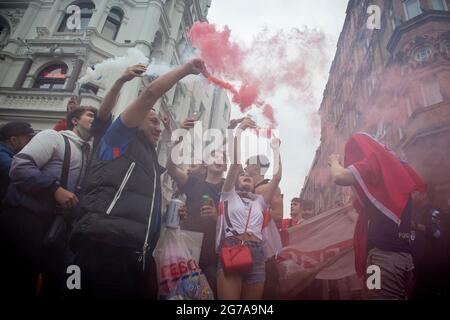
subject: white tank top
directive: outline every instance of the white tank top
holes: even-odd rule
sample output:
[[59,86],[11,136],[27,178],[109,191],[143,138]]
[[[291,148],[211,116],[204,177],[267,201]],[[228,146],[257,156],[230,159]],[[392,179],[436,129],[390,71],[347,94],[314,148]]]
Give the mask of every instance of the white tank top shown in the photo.
[[245,233],[245,227],[248,221],[247,233],[255,236],[259,239],[262,240],[263,213],[268,206],[261,195],[249,194],[250,199],[248,198],[241,198],[236,192],[234,188],[230,192],[221,192],[221,200],[224,204],[225,211],[224,214],[225,237],[229,237],[239,235]]

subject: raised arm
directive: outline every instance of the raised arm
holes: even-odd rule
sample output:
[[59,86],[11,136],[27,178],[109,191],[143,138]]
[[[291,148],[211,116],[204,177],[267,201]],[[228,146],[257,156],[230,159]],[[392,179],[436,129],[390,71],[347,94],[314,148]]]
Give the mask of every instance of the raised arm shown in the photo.
[[[283,199],[280,188],[278,187],[277,187],[270,203],[270,207],[271,207],[270,213],[273,219],[276,221],[283,219]],[[265,184],[263,185],[258,187],[255,191],[256,194],[264,195],[267,189],[269,184]]]
[[274,196],[278,189],[278,187],[282,177],[282,169],[280,153],[279,146],[280,148],[280,141],[277,137],[272,140],[271,146],[273,151],[273,156],[274,170],[275,172],[270,182],[266,186],[266,188],[263,193],[263,197],[266,204],[270,204]]
[[141,64],[137,64],[129,67],[127,69],[122,75],[119,79],[117,79],[113,85],[107,93],[103,99],[100,105],[98,113],[98,118],[103,121],[108,121],[115,106],[118,100],[119,95],[122,88],[125,83],[143,74],[146,70],[146,66]]
[[240,147],[240,140],[242,132],[249,128],[255,128],[256,126],[255,122],[249,118],[244,118],[241,122],[239,126],[236,131],[234,139],[232,156],[230,168],[229,169],[224,183],[222,191],[227,192],[231,191],[234,187],[238,176],[241,170]]
[[357,183],[353,175],[350,170],[345,168],[341,165],[339,160],[340,156],[337,154],[333,154],[331,155],[330,155],[328,160],[328,164],[330,167],[331,174],[333,182],[338,185],[343,186],[351,186]]
[[[168,174],[170,175],[172,179],[176,182],[179,187],[182,187],[187,183],[188,179],[188,174],[184,171],[178,168],[174,163],[171,154],[172,156],[172,151],[173,147],[169,148],[166,166]],[[187,118],[189,119],[184,120],[181,126],[181,129],[186,130],[186,134],[187,133],[189,129],[193,128],[194,126],[195,121],[193,119]],[[181,140],[177,142],[177,143],[181,142]]]
[[124,125],[130,128],[136,128],[140,126],[146,117],[149,111],[160,97],[172,87],[178,81],[190,74],[198,74],[205,69],[203,61],[200,59],[194,59],[189,62],[161,76],[149,84],[143,91],[140,96],[125,109],[121,115],[121,119]]

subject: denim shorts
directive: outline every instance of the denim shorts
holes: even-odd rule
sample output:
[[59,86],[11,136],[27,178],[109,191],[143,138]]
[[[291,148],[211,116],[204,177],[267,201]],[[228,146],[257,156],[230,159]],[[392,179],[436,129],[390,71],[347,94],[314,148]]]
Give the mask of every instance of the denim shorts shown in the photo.
[[[243,281],[248,284],[265,283],[265,256],[262,244],[261,242],[251,241],[244,241],[244,244],[248,246],[251,252],[253,261],[253,265],[251,270],[247,272],[242,274]],[[233,238],[226,238],[222,243],[222,248],[224,245],[229,246],[235,245],[241,242],[240,240]],[[219,254],[217,261],[217,275],[223,268]]]

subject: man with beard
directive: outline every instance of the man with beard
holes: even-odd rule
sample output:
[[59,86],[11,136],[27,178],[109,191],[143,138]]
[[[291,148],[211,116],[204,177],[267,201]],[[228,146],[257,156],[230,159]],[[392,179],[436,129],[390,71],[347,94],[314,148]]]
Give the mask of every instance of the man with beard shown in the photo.
[[83,216],[75,227],[71,237],[71,245],[76,254],[75,264],[82,270],[81,295],[96,298],[118,298],[122,299],[155,298],[157,293],[155,264],[151,254],[158,240],[161,226],[161,185],[160,176],[164,170],[158,163],[156,148],[161,132],[160,121],[153,109],[155,102],[178,81],[190,74],[198,74],[204,70],[204,62],[199,59],[194,59],[189,62],[152,81],[141,93],[122,113],[109,128],[101,140],[97,153],[94,158],[85,184],[82,205]]

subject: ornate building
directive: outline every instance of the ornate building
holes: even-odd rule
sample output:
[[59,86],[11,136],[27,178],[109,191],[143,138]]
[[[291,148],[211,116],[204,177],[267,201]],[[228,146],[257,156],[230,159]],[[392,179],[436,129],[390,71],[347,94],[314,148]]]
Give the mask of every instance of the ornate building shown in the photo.
[[[89,83],[79,87],[77,81],[87,68],[110,57],[126,55],[129,48],[136,48],[152,59],[178,65],[184,50],[189,49],[190,45],[187,39],[187,32],[195,21],[205,21],[212,0],[13,0],[0,0],[0,124],[13,120],[23,120],[32,123],[35,129],[40,130],[53,127],[56,121],[65,116],[67,103],[72,95],[80,95],[81,105],[99,106],[101,100],[115,79],[109,79],[101,85]],[[180,82],[159,100],[156,107],[161,113],[168,113],[172,120],[171,124],[174,128],[189,115],[200,112],[204,128],[226,128],[230,117],[230,103],[225,92],[208,85],[196,82]],[[127,83],[122,91],[115,111],[116,115],[131,102],[149,79],[139,78]],[[78,29],[70,28],[71,5],[76,5],[80,10],[80,23]],[[160,162],[165,163],[166,152],[160,148]],[[164,184],[170,192],[172,182],[165,176]]]
[[[320,109],[321,124],[321,142],[300,196],[315,201],[317,213],[350,201],[351,190],[335,186],[331,181],[327,165],[328,156],[333,153],[343,154],[344,144],[352,133],[360,131],[369,132],[411,164],[428,183],[432,204],[443,212],[450,213],[450,129],[450,23],[449,0],[349,0],[344,26],[339,38],[336,53],[330,72]],[[369,5],[377,5],[381,10],[381,29],[371,29],[367,27]]]
[[[16,119],[30,121],[38,130],[51,127],[55,121],[64,115],[69,97],[81,91],[81,105],[89,105],[98,106],[112,81],[101,86],[90,84],[77,88],[77,79],[84,74],[86,68],[109,57],[126,55],[128,48],[137,48],[150,58],[179,65],[182,52],[189,44],[187,40],[187,32],[194,21],[205,21],[211,0],[80,0],[40,0],[14,1],[0,0],[0,93],[0,122]],[[204,110],[202,119],[205,127],[214,126],[222,129],[228,121],[230,105],[224,92],[209,86],[199,87],[193,84],[180,83],[161,99],[158,105],[170,112],[175,122],[196,111]],[[148,79],[128,83],[120,96],[116,113],[120,112],[137,94]],[[77,5],[81,10],[80,28],[71,30],[67,27],[71,13],[68,9],[71,5]]]

